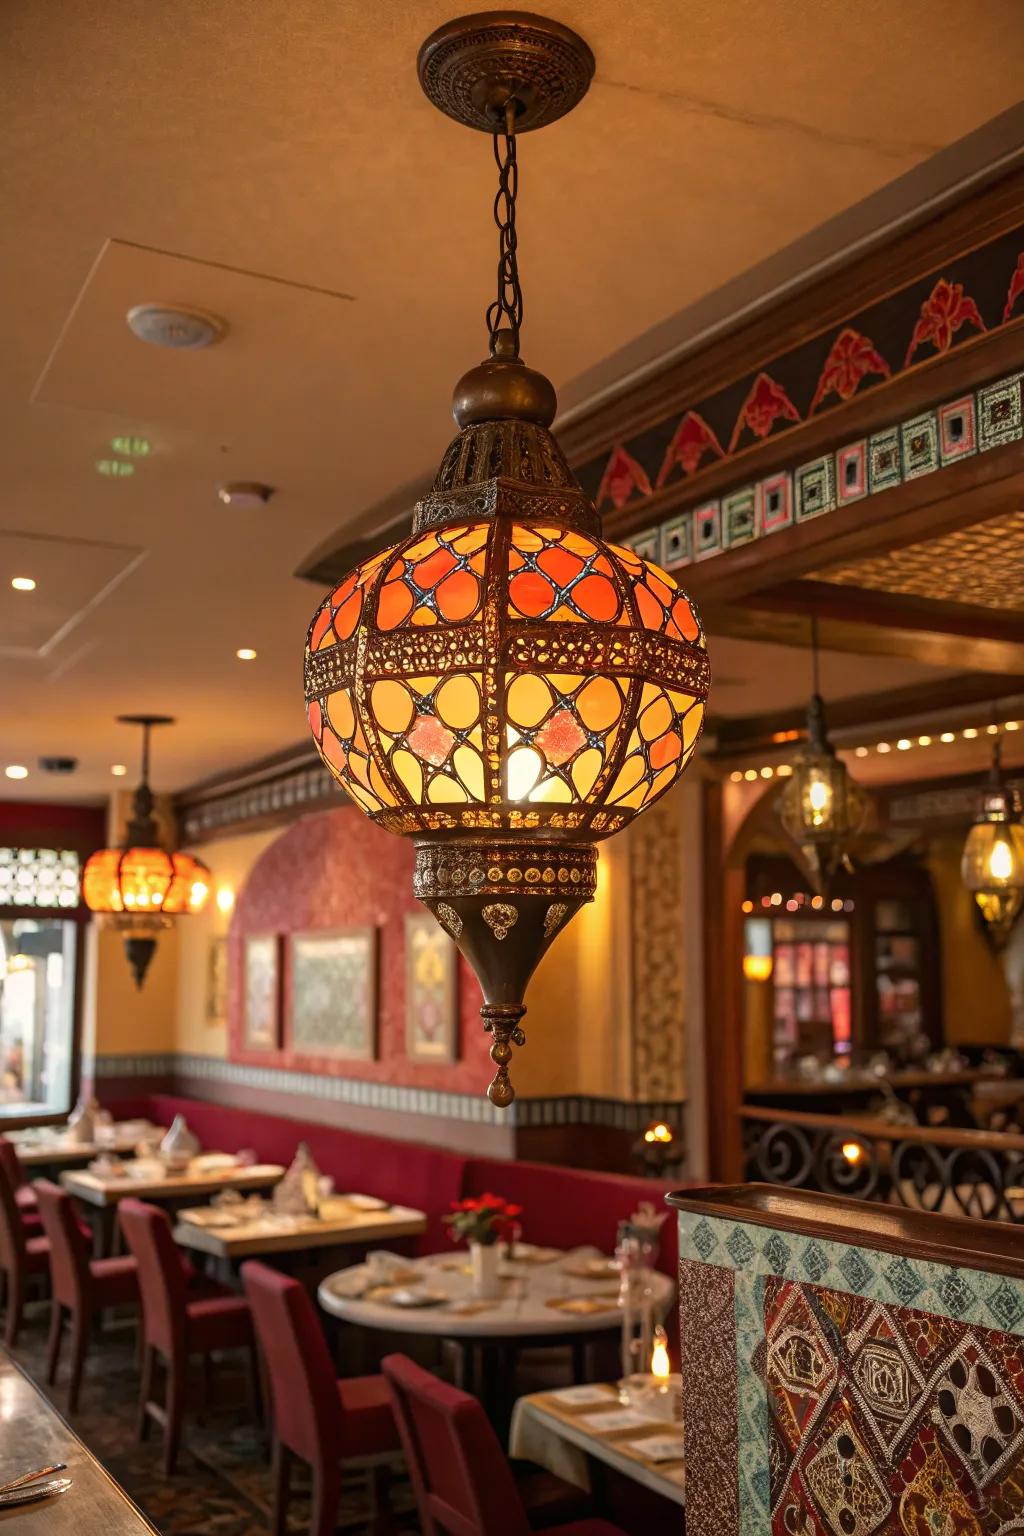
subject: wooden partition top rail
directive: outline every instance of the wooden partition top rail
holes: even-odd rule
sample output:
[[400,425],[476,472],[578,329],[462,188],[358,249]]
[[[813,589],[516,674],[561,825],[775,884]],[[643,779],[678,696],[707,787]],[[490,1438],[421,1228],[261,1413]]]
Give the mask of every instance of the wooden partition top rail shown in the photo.
[[1024,1152],[1024,1135],[1006,1132],[994,1132],[971,1129],[894,1123],[876,1116],[852,1114],[829,1114],[786,1110],[763,1106],[742,1106],[741,1119],[773,1124],[802,1126],[811,1129],[831,1129],[838,1133],[848,1131],[871,1140],[906,1141],[943,1147],[959,1148],[1006,1153]]
[[802,1190],[785,1190],[768,1184],[703,1186],[667,1195],[666,1202],[681,1212],[779,1229],[855,1247],[867,1247],[945,1265],[952,1264],[1024,1279],[1024,1248],[1018,1228],[1006,1224],[939,1215]]

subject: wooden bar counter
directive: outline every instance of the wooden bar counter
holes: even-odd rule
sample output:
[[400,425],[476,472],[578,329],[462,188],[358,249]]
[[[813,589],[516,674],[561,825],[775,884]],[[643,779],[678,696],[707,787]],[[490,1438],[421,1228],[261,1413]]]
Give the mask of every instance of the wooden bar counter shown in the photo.
[[100,1533],[104,1536],[159,1536],[150,1523],[63,1420],[41,1392],[4,1351],[0,1349],[0,1485],[26,1472],[64,1461],[68,1469],[60,1475],[72,1478],[72,1486],[64,1495],[0,1511],[0,1527],[13,1531],[39,1530],[49,1536],[83,1536],[87,1533]]

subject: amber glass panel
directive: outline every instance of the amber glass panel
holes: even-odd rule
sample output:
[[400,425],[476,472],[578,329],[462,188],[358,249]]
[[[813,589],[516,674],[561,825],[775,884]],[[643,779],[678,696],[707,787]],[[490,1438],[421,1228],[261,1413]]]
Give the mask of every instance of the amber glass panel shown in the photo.
[[512,530],[508,562],[509,580],[508,591],[510,615],[517,619],[609,623],[617,622],[623,611],[620,581],[601,545],[581,535],[557,528],[538,528],[515,525]]

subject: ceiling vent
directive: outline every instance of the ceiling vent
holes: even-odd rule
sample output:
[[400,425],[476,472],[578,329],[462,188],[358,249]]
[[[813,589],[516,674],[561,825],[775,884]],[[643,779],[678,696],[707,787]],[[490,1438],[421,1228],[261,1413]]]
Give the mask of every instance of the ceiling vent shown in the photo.
[[44,756],[39,759],[39,769],[45,772],[55,774],[71,774],[78,768],[78,759],[70,756]]
[[176,350],[197,350],[213,345],[227,333],[227,324],[216,316],[198,309],[164,304],[142,304],[129,309],[126,319],[130,329],[137,338],[149,344]]

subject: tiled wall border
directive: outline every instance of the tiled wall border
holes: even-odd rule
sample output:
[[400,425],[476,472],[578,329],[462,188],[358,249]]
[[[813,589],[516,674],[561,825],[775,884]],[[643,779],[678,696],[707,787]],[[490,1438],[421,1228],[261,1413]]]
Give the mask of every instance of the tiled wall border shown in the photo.
[[679,1250],[681,1259],[733,1272],[739,1412],[737,1465],[741,1536],[760,1536],[771,1527],[768,1462],[769,1426],[764,1383],[751,1362],[765,1341],[763,1298],[765,1279],[769,1276],[830,1287],[886,1303],[936,1314],[1024,1336],[1024,1285],[1005,1276],[963,1267],[909,1259],[867,1247],[855,1247],[723,1218],[679,1212]]
[[350,1078],[312,1074],[241,1064],[197,1054],[161,1053],[134,1055],[105,1055],[83,1060],[83,1076],[101,1083],[104,1079],[165,1078],[196,1081],[389,1111],[520,1129],[587,1126],[639,1134],[653,1119],[664,1119],[678,1129],[682,1126],[685,1107],[681,1102],[632,1102],[587,1096],[559,1096],[517,1100],[507,1111],[499,1111],[481,1094],[464,1094]]
[[728,550],[883,492],[906,481],[938,471],[965,457],[1024,439],[1024,373],[1016,373],[848,444],[790,470],[777,471],[722,498],[702,502],[621,541],[641,556],[670,571],[711,558]]

